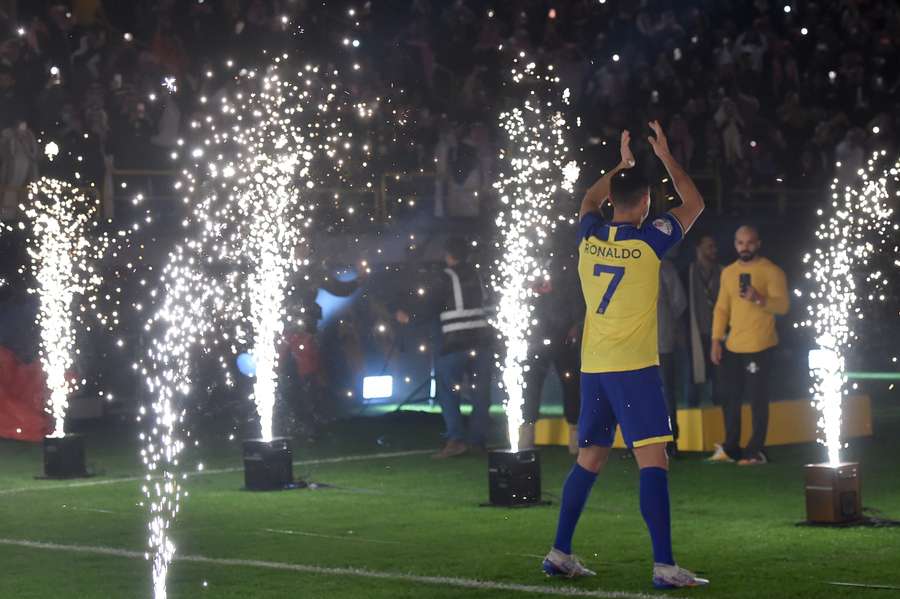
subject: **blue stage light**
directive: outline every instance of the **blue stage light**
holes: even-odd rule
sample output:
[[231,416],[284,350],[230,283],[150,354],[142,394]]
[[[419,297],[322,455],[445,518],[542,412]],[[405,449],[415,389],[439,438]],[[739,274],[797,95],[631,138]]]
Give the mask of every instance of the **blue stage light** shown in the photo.
[[236,363],[240,372],[246,376],[250,377],[254,377],[256,373],[256,362],[254,357],[248,353],[242,353],[237,356]]

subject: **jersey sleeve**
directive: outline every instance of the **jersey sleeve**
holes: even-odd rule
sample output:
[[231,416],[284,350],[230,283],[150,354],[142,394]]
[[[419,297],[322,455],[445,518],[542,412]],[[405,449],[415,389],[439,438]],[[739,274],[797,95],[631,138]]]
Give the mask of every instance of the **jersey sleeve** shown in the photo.
[[600,226],[603,224],[603,220],[600,214],[595,212],[587,212],[581,219],[578,230],[578,240],[579,242],[587,238],[595,228]]
[[679,242],[683,237],[684,233],[682,225],[675,216],[668,212],[641,226],[641,237],[655,252],[657,256],[661,259],[669,249]]

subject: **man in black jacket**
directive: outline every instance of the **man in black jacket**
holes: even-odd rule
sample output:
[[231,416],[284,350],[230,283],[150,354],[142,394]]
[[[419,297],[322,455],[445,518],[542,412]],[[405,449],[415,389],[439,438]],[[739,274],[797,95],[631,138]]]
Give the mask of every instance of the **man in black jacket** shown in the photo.
[[[440,324],[440,339],[435,359],[436,399],[441,407],[446,429],[447,442],[443,449],[432,457],[440,459],[461,455],[472,446],[484,446],[489,427],[490,387],[493,356],[492,345],[494,334],[488,320],[485,288],[478,269],[467,262],[469,244],[461,238],[450,238],[445,247],[445,269],[427,288],[427,305],[423,313],[438,313]],[[460,409],[461,394],[464,374],[468,374],[466,390],[474,407],[467,437]],[[410,321],[410,314],[403,310],[398,310],[395,317],[404,325]]]

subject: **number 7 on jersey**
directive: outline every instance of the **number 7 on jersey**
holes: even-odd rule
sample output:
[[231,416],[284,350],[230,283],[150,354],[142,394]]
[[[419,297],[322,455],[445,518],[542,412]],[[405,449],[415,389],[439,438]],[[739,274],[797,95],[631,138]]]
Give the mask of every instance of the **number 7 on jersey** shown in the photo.
[[625,267],[610,266],[602,264],[595,264],[593,275],[598,277],[605,273],[613,275],[608,287],[602,298],[599,306],[596,312],[598,314],[604,314],[619,284],[624,276],[625,271]]

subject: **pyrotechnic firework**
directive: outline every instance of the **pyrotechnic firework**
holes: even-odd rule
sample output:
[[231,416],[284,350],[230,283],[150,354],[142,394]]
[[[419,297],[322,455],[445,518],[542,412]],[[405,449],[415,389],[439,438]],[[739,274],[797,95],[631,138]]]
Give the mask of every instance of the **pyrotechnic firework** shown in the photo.
[[[900,193],[900,161],[886,171],[879,170],[878,164],[886,154],[882,151],[873,155],[866,168],[859,172],[859,185],[840,188],[837,179],[831,185],[831,200],[827,207],[818,211],[820,223],[816,231],[818,243],[812,255],[807,254],[803,261],[811,266],[805,277],[815,283],[807,307],[809,319],[802,324],[814,327],[818,349],[810,355],[810,368],[813,380],[812,394],[819,413],[820,442],[826,446],[829,464],[840,464],[842,402],[846,385],[845,367],[847,352],[857,335],[854,331],[854,323],[864,318],[864,307],[858,301],[858,284],[884,288],[888,283],[885,272],[868,268],[872,253],[888,250],[893,244],[895,256],[898,225],[892,222],[893,210],[889,205]],[[884,300],[884,294],[876,291],[867,298]],[[896,258],[893,265],[900,266]]]
[[[40,357],[50,395],[47,410],[53,418],[52,437],[65,436],[64,423],[70,395],[77,387],[78,381],[66,377],[72,367],[77,333],[85,326],[83,315],[96,312],[98,298],[93,294],[102,281],[97,265],[109,246],[109,237],[98,232],[96,219],[99,206],[97,201],[67,183],[52,178],[43,178],[29,185],[28,204],[20,207],[30,225],[27,248],[36,285],[31,291],[38,295],[40,305],[36,320],[40,331]],[[100,323],[108,324],[108,319],[100,314]]]
[[[506,135],[506,146],[500,155],[500,174],[496,185],[502,206],[496,221],[498,234],[495,244],[498,254],[491,280],[498,297],[497,311],[494,323],[503,340],[502,384],[507,396],[505,401],[510,447],[516,451],[519,447],[519,429],[523,422],[524,374],[531,332],[533,287],[550,275],[542,267],[542,258],[550,252],[546,245],[558,212],[557,203],[562,193],[571,193],[579,171],[575,162],[567,162],[568,149],[565,139],[568,124],[557,106],[559,79],[553,74],[551,66],[544,75],[535,63],[523,64],[525,57],[523,53],[516,59],[512,71],[512,81],[526,96],[522,104],[500,115],[500,124]],[[561,95],[564,102],[568,94],[567,90]]]
[[[199,353],[216,354],[230,384],[231,357],[249,348],[255,360],[254,400],[264,441],[272,438],[279,349],[285,318],[285,295],[307,262],[305,247],[316,195],[356,154],[363,156],[352,163],[365,169],[370,146],[356,141],[347,121],[368,113],[366,107],[348,105],[338,70],[326,72],[311,64],[295,69],[284,55],[275,58],[266,70],[239,70],[232,94],[217,101],[213,111],[191,124],[194,142],[181,142],[172,159],[188,159],[192,164],[176,185],[193,211],[184,224],[190,234],[172,254],[162,276],[163,303],[146,328],[155,335],[144,371],[153,397],[153,428],[142,453],[149,474],[144,489],[151,515],[149,530],[156,598],[166,597],[166,572],[175,550],[168,530],[183,495],[176,472],[183,443],[181,436],[185,398],[190,393],[193,367]],[[332,188],[329,198],[339,199]]]

